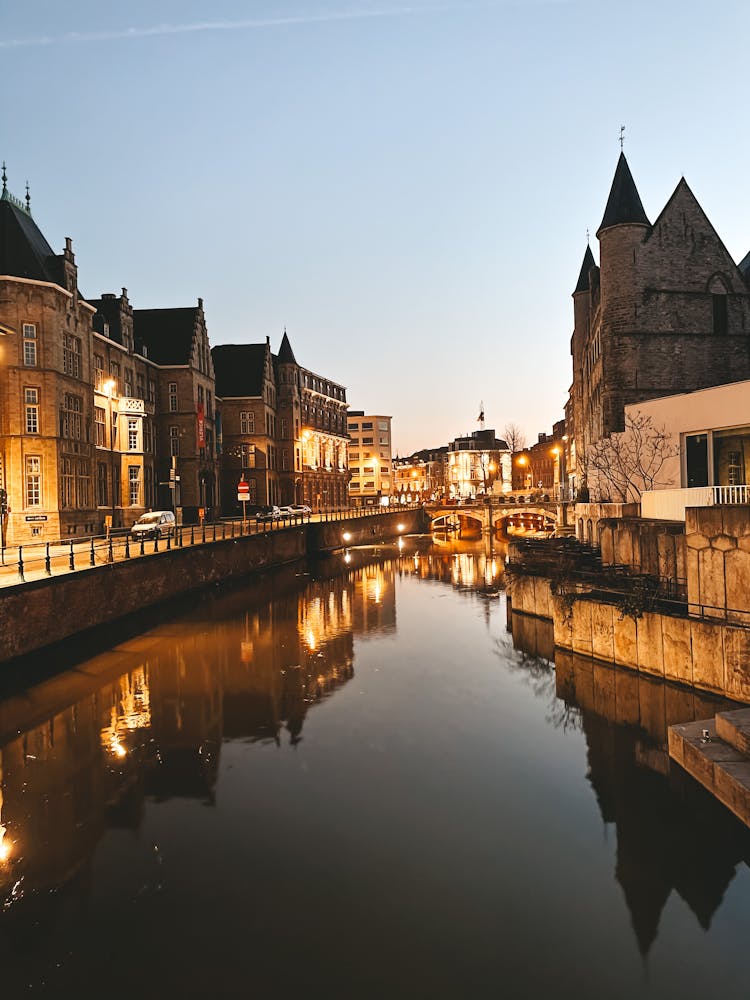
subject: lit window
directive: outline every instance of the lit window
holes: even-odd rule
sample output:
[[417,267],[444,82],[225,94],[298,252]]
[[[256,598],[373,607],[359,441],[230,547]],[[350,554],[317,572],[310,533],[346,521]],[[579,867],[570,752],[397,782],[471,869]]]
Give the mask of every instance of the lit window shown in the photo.
[[37,344],[36,340],[37,334],[36,327],[32,324],[23,324],[23,341],[24,365],[28,367],[35,367],[37,364]]
[[138,451],[138,419],[128,419],[128,450],[133,451]]
[[27,507],[36,507],[41,506],[42,476],[41,475],[41,457],[37,456],[26,456],[25,498]]
[[169,427],[170,453],[171,456],[179,456],[179,427],[173,425]]
[[129,502],[131,506],[138,506],[140,499],[140,466],[129,466]]
[[168,398],[169,412],[177,412],[178,408],[177,383],[171,381],[168,385]]
[[27,434],[39,434],[39,389],[26,387],[24,391],[25,401],[25,425]]

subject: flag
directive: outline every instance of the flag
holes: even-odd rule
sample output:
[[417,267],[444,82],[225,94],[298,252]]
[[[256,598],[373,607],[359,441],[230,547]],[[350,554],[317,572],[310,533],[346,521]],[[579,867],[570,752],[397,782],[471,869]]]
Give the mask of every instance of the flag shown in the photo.
[[480,423],[484,421],[485,417],[483,405],[480,410],[479,415],[477,419]]

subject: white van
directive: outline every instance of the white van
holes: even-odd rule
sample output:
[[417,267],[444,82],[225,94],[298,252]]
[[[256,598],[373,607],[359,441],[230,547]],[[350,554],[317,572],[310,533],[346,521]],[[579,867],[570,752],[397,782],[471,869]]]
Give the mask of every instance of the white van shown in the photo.
[[152,511],[144,514],[134,523],[131,529],[131,535],[134,539],[167,537],[174,534],[175,526],[175,514],[171,511]]

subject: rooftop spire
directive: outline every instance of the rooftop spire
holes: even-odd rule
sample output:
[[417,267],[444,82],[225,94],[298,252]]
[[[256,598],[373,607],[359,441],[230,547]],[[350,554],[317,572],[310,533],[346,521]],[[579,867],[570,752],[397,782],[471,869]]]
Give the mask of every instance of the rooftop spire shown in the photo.
[[587,244],[577,284],[573,293],[574,295],[580,292],[588,291],[590,287],[589,282],[589,273],[591,268],[595,266],[595,261],[589,245]]
[[612,185],[602,221],[597,233],[597,237],[605,229],[622,224],[633,224],[650,226],[626,159],[621,150]]
[[30,193],[28,179],[26,182],[26,196],[25,194],[26,208],[27,211],[30,215]]
[[284,332],[280,346],[278,356],[279,361],[283,363],[291,363],[296,364],[296,359],[292,350],[285,326]]
[[2,186],[3,191],[7,191],[7,183],[6,164],[3,160],[2,169],[2,176],[3,188]]

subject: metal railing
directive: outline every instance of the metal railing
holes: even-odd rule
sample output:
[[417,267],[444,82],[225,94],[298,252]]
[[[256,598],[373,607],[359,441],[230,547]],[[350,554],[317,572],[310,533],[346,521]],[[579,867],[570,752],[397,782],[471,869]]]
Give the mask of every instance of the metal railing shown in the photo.
[[684,521],[686,507],[703,507],[721,505],[750,504],[750,488],[746,485],[735,486],[708,486],[679,489],[645,491],[641,497],[641,515],[645,518]]
[[97,535],[43,542],[32,542],[17,546],[7,546],[0,550],[0,588],[122,561],[146,557],[173,549],[202,545],[260,534],[267,534],[301,526],[312,522],[327,523],[369,518],[385,513],[395,514],[401,511],[417,509],[422,505],[413,503],[395,508],[338,508],[314,514],[293,514],[271,519],[231,518],[189,526],[177,526],[166,533],[156,536],[135,538],[129,529],[116,530],[107,535]]

